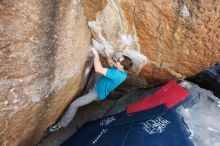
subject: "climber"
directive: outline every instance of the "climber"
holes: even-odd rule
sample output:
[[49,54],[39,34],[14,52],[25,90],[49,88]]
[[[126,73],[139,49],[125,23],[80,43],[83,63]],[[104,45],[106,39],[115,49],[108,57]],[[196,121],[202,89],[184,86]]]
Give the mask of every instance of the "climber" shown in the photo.
[[110,53],[108,49],[104,50],[107,57],[107,61],[111,68],[104,68],[101,63],[99,58],[99,54],[95,48],[91,48],[92,52],[94,56],[94,64],[95,72],[99,74],[101,74],[100,78],[95,80],[97,81],[95,85],[87,94],[82,96],[78,98],[72,102],[64,115],[59,122],[53,125],[48,128],[48,132],[51,133],[58,130],[62,127],[67,127],[68,125],[74,117],[76,113],[78,108],[82,106],[98,100],[104,100],[110,93],[111,92],[124,81],[125,81],[127,77],[127,73],[128,69],[132,66],[132,62],[130,58],[124,55],[119,58],[118,58],[116,62],[113,61]]

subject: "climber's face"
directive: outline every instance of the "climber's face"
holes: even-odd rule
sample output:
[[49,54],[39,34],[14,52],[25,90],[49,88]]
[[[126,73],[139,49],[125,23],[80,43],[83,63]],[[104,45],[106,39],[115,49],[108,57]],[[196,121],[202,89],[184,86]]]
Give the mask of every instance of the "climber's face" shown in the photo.
[[118,58],[116,62],[116,68],[123,70],[124,68],[122,64],[120,63],[124,60],[123,56],[119,58]]

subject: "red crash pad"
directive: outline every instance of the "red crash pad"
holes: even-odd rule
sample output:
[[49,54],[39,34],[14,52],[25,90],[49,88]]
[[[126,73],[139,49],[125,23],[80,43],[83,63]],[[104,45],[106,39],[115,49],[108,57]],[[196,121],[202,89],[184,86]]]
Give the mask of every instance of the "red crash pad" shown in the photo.
[[140,111],[145,110],[164,104],[168,107],[166,108],[170,108],[172,107],[181,101],[188,96],[189,96],[189,93],[183,88],[173,80],[172,80],[166,84],[158,90],[152,95],[145,98],[133,104],[128,105],[127,109],[127,113],[132,113]]

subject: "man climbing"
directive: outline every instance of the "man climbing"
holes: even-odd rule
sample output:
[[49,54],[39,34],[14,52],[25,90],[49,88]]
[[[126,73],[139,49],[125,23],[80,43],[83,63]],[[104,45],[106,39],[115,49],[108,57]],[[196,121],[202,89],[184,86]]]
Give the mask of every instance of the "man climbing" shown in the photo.
[[104,100],[110,93],[111,92],[124,81],[126,80],[127,76],[127,70],[132,66],[132,62],[130,58],[124,55],[117,59],[116,63],[112,60],[111,55],[108,49],[105,49],[105,55],[106,53],[108,64],[112,67],[110,68],[104,68],[101,63],[99,58],[99,54],[95,48],[92,48],[92,52],[94,56],[94,64],[95,72],[102,75],[100,79],[98,79],[94,87],[87,94],[82,96],[78,98],[72,102],[64,115],[59,122],[49,127],[48,130],[49,133],[59,130],[62,127],[67,127],[68,125],[74,117],[76,113],[78,108],[84,105],[86,105],[94,101],[99,100]]

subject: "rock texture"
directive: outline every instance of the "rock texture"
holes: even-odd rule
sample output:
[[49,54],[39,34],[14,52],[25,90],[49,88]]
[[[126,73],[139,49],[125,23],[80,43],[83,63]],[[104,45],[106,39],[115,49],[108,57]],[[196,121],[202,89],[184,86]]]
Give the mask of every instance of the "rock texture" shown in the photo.
[[[90,0],[83,0],[84,10],[94,39],[93,44],[101,50],[105,45],[117,53],[123,52],[132,58],[135,63],[134,69],[141,77],[150,83],[153,84],[163,83],[171,79],[182,79],[196,74],[214,64],[220,60],[220,41],[219,37],[220,31],[220,5],[219,1],[211,0],[204,1],[200,0],[196,1],[190,0],[179,0],[175,1],[171,0],[164,1],[156,0],[108,0],[106,5],[106,0],[100,0],[100,4],[91,5]],[[93,15],[89,15],[89,12],[94,12],[96,19]]]
[[36,145],[43,136],[48,126],[54,123],[62,113],[65,108],[74,97],[81,90],[85,84],[87,74],[90,69],[88,58],[88,50],[90,43],[90,32],[88,28],[82,7],[78,1],[58,0],[44,0],[34,1],[26,0],[20,1],[8,0],[0,1],[0,92],[0,146],[25,146]]
[[114,58],[119,57],[123,53],[131,57],[134,62],[133,70],[136,74],[128,84],[142,85],[149,84],[158,84],[163,83],[171,79],[181,79],[191,76],[212,65],[220,60],[220,41],[219,37],[220,31],[220,6],[219,1],[211,0],[204,1],[200,0],[195,1],[191,0],[169,0],[165,1],[155,0],[57,0],[40,0],[36,1],[26,0],[19,1],[7,0],[0,0],[0,7],[0,120],[0,145],[7,146],[15,146],[36,145],[43,136],[47,127],[56,121],[70,102],[81,90],[84,86],[91,68],[91,60],[88,60],[88,50],[90,43],[90,37],[93,37],[92,44],[103,54],[103,47],[108,47],[111,51],[116,53]]
[[181,82],[185,85],[184,86],[188,91],[190,95],[185,102],[178,107],[177,108],[178,113],[182,116],[189,129],[190,133],[190,137],[193,142],[194,146],[216,146],[220,145],[220,136],[219,138],[220,130],[220,122],[219,124],[220,117],[215,115],[218,115],[220,110],[220,101],[216,96],[215,97],[211,91],[201,88],[197,85],[189,82]]

